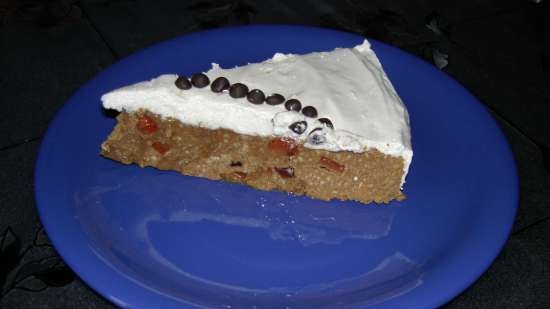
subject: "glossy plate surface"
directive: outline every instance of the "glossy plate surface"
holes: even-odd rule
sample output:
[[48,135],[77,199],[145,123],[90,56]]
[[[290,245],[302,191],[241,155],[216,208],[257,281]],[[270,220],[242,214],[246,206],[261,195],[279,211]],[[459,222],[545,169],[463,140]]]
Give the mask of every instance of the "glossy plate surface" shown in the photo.
[[206,70],[212,61],[226,67],[264,60],[276,52],[302,53],[354,46],[363,40],[357,35],[324,29],[293,26],[247,26],[197,33],[158,44],[116,63],[88,82],[69,100],[52,122],[42,143],[36,169],[36,199],[42,221],[54,245],[65,260],[85,282],[111,301],[124,308],[256,308],[260,309],[385,308],[429,308],[441,305],[465,289],[490,265],[507,239],[517,207],[518,184],[513,156],[497,124],[476,99],[455,81],[429,64],[390,46],[372,41],[374,49],[410,113],[412,129],[414,157],[405,189],[408,199],[385,206],[366,206],[353,202],[326,202],[274,192],[262,192],[240,185],[206,180],[115,163],[98,155],[100,145],[116,122],[102,112],[99,96],[112,89],[167,73],[189,74]]

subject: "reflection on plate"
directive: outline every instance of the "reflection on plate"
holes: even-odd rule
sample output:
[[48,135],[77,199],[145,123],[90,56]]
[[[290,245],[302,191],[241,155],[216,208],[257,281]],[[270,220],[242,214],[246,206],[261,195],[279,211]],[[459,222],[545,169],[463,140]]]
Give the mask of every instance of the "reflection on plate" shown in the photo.
[[[248,202],[250,196],[247,191],[238,190],[239,185],[216,182],[214,190],[203,193],[204,203],[191,203],[181,199],[181,175],[170,175],[174,178],[166,181],[167,176],[140,178],[131,176],[136,171],[132,170],[124,174],[105,173],[99,183],[116,183],[116,186],[108,187],[100,186],[81,192],[75,192],[75,202],[78,216],[87,219],[81,223],[84,227],[101,218],[101,214],[108,213],[108,209],[98,210],[100,208],[108,208],[110,195],[124,195],[129,208],[134,199],[148,198],[142,193],[146,191],[163,192],[162,207],[155,207],[159,202],[150,201],[151,208],[141,216],[143,221],[137,222],[137,226],[131,228],[144,235],[149,227],[158,223],[197,223],[204,221],[265,230],[271,239],[295,241],[304,246],[315,244],[338,244],[347,239],[377,239],[387,236],[391,228],[395,209],[391,207],[335,207],[327,203],[323,205],[309,204],[300,204],[300,200],[289,196],[281,200],[279,195],[262,194],[252,203]],[[201,182],[186,184],[186,190],[200,192]]]
[[[192,301],[198,304],[228,306],[224,299],[240,298],[240,306],[263,308],[323,308],[343,304],[341,299],[350,304],[361,301],[365,304],[374,304],[402,294],[421,284],[422,268],[404,254],[398,251],[382,259],[369,270],[352,277],[332,281],[301,286],[279,286],[260,289],[255,289],[208,280],[179,266],[177,261],[171,261],[164,250],[155,246],[155,235],[177,235],[195,225],[200,232],[204,224],[206,230],[225,228],[217,225],[231,226],[254,233],[256,229],[262,230],[272,241],[289,242],[305,247],[313,245],[338,245],[347,240],[375,240],[388,236],[391,229],[393,217],[398,204],[391,207],[365,207],[359,204],[335,206],[328,203],[301,203],[300,198],[289,196],[285,193],[260,194],[251,204],[249,188],[244,188],[240,185],[217,182],[208,183],[214,186],[202,195],[200,201],[188,202],[180,196],[182,186],[193,192],[200,192],[207,180],[192,181],[173,172],[158,174],[153,170],[154,176],[144,177],[136,176],[135,168],[127,168],[115,173],[111,172],[98,175],[101,183],[117,185],[93,187],[81,192],[75,192],[74,199],[77,218],[94,247],[100,248],[104,242],[109,242],[109,250],[95,253],[110,261],[112,267],[131,279],[156,263],[148,274],[162,280],[162,274],[151,274],[160,270],[173,274],[178,274],[179,293],[187,299],[193,299],[192,292],[197,293],[201,290],[223,290],[223,297],[218,300],[211,296],[206,304],[200,298]],[[139,214],[138,219],[122,224],[110,215],[112,211],[112,199],[122,195],[123,212],[131,213],[135,204],[149,205]],[[122,233],[128,232],[134,235],[137,246],[129,249],[125,237],[117,238],[117,228]],[[143,257],[149,256],[147,263],[135,263],[126,252],[137,252]],[[163,192],[162,201],[154,200],[158,197],[143,192]],[[369,291],[368,295],[356,293],[357,289]],[[135,283],[146,282],[151,279],[143,277]],[[336,299],[338,303],[330,303]]]

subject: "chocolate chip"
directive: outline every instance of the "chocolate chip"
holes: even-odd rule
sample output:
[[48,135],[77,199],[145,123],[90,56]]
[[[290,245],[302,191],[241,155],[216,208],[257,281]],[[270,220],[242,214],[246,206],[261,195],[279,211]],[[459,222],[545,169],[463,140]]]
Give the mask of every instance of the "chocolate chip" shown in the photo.
[[324,133],[322,128],[314,128],[309,134],[307,140],[307,142],[313,145],[318,145],[322,144],[326,142],[326,137]]
[[307,122],[305,121],[299,121],[291,124],[288,128],[294,132],[298,134],[301,134],[306,131],[307,127]]
[[192,86],[190,82],[187,78],[187,77],[182,76],[178,76],[178,77],[175,82],[176,87],[180,89],[186,90],[191,88]]
[[297,111],[297,112],[301,110],[301,103],[299,100],[295,99],[290,99],[285,102],[285,108],[290,111]]
[[197,73],[192,75],[191,80],[192,85],[198,88],[202,88],[207,86],[210,82],[209,77],[202,73]]
[[285,100],[284,96],[283,96],[279,94],[273,94],[269,96],[268,96],[266,100],[266,103],[270,105],[277,105],[282,104]]
[[218,77],[212,82],[211,86],[211,90],[214,92],[218,93],[229,88],[230,86],[229,80],[227,78],[223,77]]
[[307,106],[302,109],[302,112],[305,116],[313,118],[317,117],[317,111],[314,107],[310,106]]
[[229,89],[229,93],[231,97],[236,98],[242,98],[246,96],[248,92],[248,87],[245,85],[241,83],[236,83],[232,85],[231,85]]
[[279,168],[275,167],[274,169],[276,170],[279,175],[283,178],[290,178],[294,177],[294,169],[293,167],[289,167]]
[[308,142],[311,144],[316,145],[320,145],[326,142],[326,137],[323,135],[318,134],[314,134],[308,137]]
[[331,121],[329,120],[331,119],[325,118],[320,118],[317,120],[327,127],[332,128],[330,129],[334,129],[334,127]]
[[231,161],[230,166],[233,167],[242,167],[243,163],[242,165],[242,162],[238,161]]
[[252,89],[247,95],[247,100],[252,103],[255,104],[262,104],[265,100],[265,95],[261,90],[257,89]]

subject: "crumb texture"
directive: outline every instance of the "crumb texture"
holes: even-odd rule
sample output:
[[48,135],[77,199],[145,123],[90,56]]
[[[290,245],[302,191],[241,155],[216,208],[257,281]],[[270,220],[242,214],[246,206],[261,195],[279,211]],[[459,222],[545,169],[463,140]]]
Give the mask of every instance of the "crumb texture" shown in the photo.
[[404,163],[402,158],[385,155],[376,150],[369,150],[363,153],[343,152],[335,152],[309,149],[286,140],[238,134],[224,129],[214,130],[184,125],[180,121],[172,119],[164,119],[154,114],[140,110],[135,113],[121,112],[117,118],[118,123],[108,138],[101,146],[101,155],[125,164],[137,164],[141,167],[149,166],[164,170],[175,170],[187,175],[242,183],[261,190],[278,190],[325,200],[335,199],[354,200],[365,203],[373,202],[386,203],[394,199],[404,199],[400,186]]

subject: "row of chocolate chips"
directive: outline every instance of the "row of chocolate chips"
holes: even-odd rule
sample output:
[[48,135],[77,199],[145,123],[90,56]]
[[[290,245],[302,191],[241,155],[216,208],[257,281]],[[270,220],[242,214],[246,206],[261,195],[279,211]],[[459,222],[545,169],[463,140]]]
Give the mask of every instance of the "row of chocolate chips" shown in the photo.
[[[302,110],[302,105],[300,101],[296,99],[290,99],[285,102],[285,97],[280,94],[272,94],[266,98],[265,94],[260,89],[253,89],[249,91],[248,87],[241,83],[236,83],[231,85],[228,79],[224,77],[217,77],[212,83],[210,88],[214,92],[219,93],[228,90],[229,94],[232,98],[241,98],[246,97],[248,101],[254,104],[261,104],[265,102],[270,105],[278,105],[284,103],[286,109],[290,111],[302,112],[306,117],[315,118],[319,115],[317,111],[313,106],[305,106]],[[193,86],[199,88],[203,88],[211,84],[208,76],[202,73],[193,74],[190,82],[185,76],[178,76],[175,82],[176,87],[185,90],[189,89]],[[304,133],[307,129],[307,122],[302,121],[290,124],[289,129],[298,134]],[[317,120],[327,127],[334,129],[332,122],[327,118],[320,118]],[[318,128],[309,133],[313,133]]]

